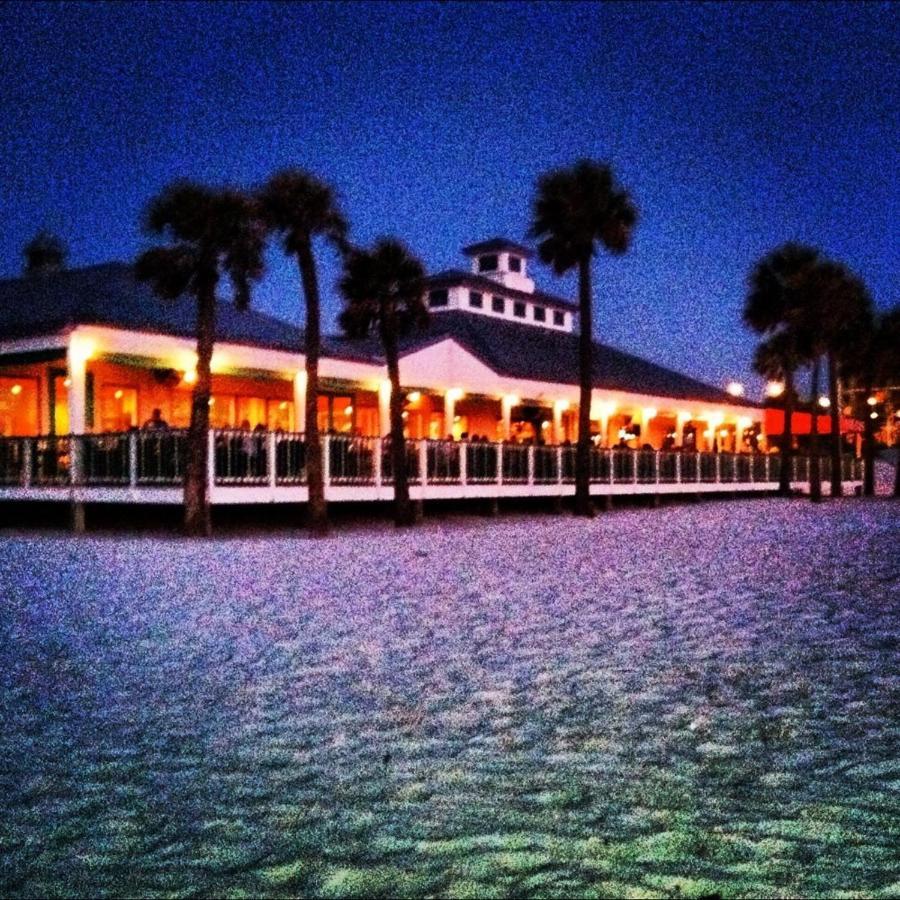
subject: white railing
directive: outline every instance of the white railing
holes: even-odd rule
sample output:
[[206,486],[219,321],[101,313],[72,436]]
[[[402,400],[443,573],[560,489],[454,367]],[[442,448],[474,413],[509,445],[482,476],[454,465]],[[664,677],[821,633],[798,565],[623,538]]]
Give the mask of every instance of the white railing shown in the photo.
[[[177,487],[183,482],[187,452],[186,430],[148,430],[104,434],[0,438],[0,488],[72,486],[122,487]],[[521,494],[545,492],[553,486],[571,486],[575,478],[575,447],[571,445],[529,445],[506,443],[406,440],[406,465],[410,484],[452,487],[507,486]],[[623,493],[632,484],[635,492],[647,493],[657,486],[684,486],[693,490],[724,490],[730,485],[777,485],[782,461],[778,455],[710,453],[591,448],[590,482]],[[209,477],[211,486],[280,488],[307,484],[307,454],[303,433],[214,430],[209,437]],[[323,466],[326,486],[338,488],[391,487],[393,462],[389,438],[323,435]],[[862,460],[844,455],[842,462],[843,479],[850,482],[862,479]],[[795,455],[792,465],[792,482],[809,482],[810,458]],[[820,466],[823,482],[830,478],[830,458],[822,456]]]

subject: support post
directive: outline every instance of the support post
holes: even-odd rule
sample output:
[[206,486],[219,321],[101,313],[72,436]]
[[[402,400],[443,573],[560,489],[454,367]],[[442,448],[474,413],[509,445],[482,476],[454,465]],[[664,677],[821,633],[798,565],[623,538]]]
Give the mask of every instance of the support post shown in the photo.
[[507,442],[510,438],[511,428],[511,413],[516,399],[510,395],[504,395],[501,401],[502,423],[502,440]]
[[380,436],[374,439],[374,480],[376,488],[380,489],[382,487],[383,473],[383,441]]
[[697,455],[696,478],[696,482],[700,483],[702,479],[701,476],[701,463],[702,461],[701,456],[701,452],[697,450],[696,457]]
[[721,482],[721,454],[716,452],[715,457],[715,480],[717,484]]
[[534,485],[535,461],[535,446],[531,443],[527,448],[527,481],[528,485]]
[[467,482],[467,472],[468,452],[469,442],[461,442],[459,445],[459,469],[460,485],[465,486]]
[[453,433],[455,414],[455,404],[456,394],[453,387],[445,391],[444,400],[444,416],[445,434],[440,437],[444,438],[450,438]]
[[211,501],[212,492],[215,484],[216,466],[215,441],[215,433],[214,429],[210,428],[207,437],[208,443],[207,476],[209,496]]
[[677,484],[681,484],[682,480],[681,463],[681,454],[679,451],[675,456],[675,480]]
[[503,442],[498,442],[497,447],[497,469],[496,482],[499,487],[503,484],[503,460],[504,446]]
[[307,375],[305,369],[296,372],[293,379],[293,394],[294,414],[295,432],[303,434],[306,428],[306,397]]
[[138,432],[133,430],[128,433],[128,460],[129,484],[132,489],[136,489],[138,484]]
[[268,485],[274,491],[277,485],[277,435],[273,432],[268,432],[266,436],[266,442]]
[[23,487],[28,487],[33,483],[33,474],[34,442],[29,438],[22,439],[22,452],[23,456],[22,463],[22,468],[21,483]]
[[331,434],[326,434],[321,436],[322,446],[322,456],[323,484],[326,489],[330,487],[331,475],[330,469],[331,455]]
[[428,482],[427,475],[427,441],[421,438],[418,442],[418,456],[420,477],[421,493],[423,501],[425,494],[425,487]]
[[389,380],[383,380],[379,383],[378,396],[378,425],[379,437],[382,438],[390,434],[390,404],[391,386]]

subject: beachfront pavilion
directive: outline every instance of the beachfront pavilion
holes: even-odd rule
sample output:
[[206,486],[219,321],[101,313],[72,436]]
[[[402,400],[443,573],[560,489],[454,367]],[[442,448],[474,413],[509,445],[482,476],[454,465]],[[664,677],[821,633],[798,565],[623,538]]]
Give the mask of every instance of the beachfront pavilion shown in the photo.
[[[195,311],[192,299],[164,303],[134,277],[129,265],[113,263],[0,283],[0,436],[29,436],[125,432],[152,419],[154,409],[171,428],[187,427],[195,368]],[[537,291],[526,273],[527,248],[496,239],[465,249],[472,258],[471,271],[448,270],[429,279],[430,326],[402,341],[401,375],[406,394],[404,413],[408,438],[469,439],[556,444],[576,440],[578,393],[576,307],[567,300]],[[761,440],[762,409],[689,377],[602,344],[596,344],[592,428],[595,445],[732,451],[753,450]],[[296,433],[304,431],[305,372],[301,333],[294,326],[254,311],[240,312],[224,301],[219,308],[217,342],[213,362],[212,426],[217,429],[259,428]],[[375,437],[388,433],[388,388],[383,354],[377,341],[331,338],[324,340],[319,425],[324,432]]]

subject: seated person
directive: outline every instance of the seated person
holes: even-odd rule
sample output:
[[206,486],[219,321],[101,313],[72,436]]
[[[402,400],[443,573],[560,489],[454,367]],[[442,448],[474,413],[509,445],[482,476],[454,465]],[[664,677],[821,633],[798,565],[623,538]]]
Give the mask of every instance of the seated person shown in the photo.
[[168,424],[162,417],[160,408],[153,408],[150,419],[147,420],[142,427],[145,429],[154,430],[165,430],[169,428]]

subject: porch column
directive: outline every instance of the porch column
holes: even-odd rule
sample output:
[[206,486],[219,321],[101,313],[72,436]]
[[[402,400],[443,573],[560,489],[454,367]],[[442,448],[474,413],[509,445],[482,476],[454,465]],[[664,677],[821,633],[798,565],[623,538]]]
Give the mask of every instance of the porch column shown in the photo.
[[678,411],[676,417],[676,445],[679,447],[683,447],[684,441],[684,428],[686,424],[690,419],[690,414],[684,411]]
[[569,405],[569,401],[565,400],[559,400],[554,403],[553,410],[553,439],[555,443],[560,444],[563,442],[564,438],[562,423],[562,416],[564,411],[568,409]]
[[295,373],[293,381],[293,396],[295,419],[295,430],[300,433],[304,432],[306,427],[306,397],[307,375],[305,370],[300,370]]
[[67,366],[70,383],[68,390],[68,403],[69,431],[73,434],[84,434],[86,430],[86,363],[91,354],[91,346],[75,333],[70,340],[67,353]]
[[384,379],[379,383],[378,394],[378,422],[379,436],[384,437],[390,434],[390,404],[391,388],[390,381]]
[[444,432],[441,436],[442,439],[450,437],[453,431],[455,412],[455,405],[457,394],[455,389],[451,388],[445,391],[444,398]]

